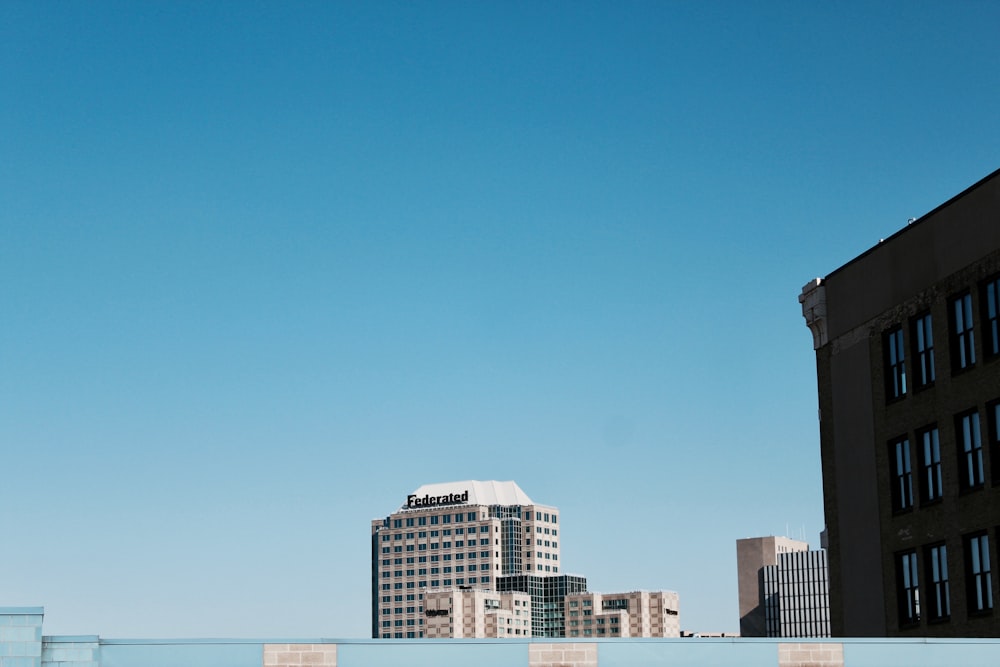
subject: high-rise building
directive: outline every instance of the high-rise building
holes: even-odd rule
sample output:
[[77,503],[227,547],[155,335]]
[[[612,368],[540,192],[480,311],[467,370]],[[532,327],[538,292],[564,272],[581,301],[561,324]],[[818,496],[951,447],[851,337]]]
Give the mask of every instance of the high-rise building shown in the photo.
[[813,638],[830,637],[828,568],[825,550],[778,553],[777,564],[763,567],[763,590],[766,637]]
[[424,594],[433,589],[468,589],[495,590],[498,577],[528,574],[546,576],[559,574],[560,562],[558,509],[535,503],[512,481],[466,481],[425,485],[406,495],[398,509],[385,518],[371,521],[372,571],[372,636],[378,638],[416,638],[425,636]]
[[798,297],[814,341],[818,384],[821,453],[830,578],[831,629],[834,636],[1000,636],[1000,615],[993,610],[1000,590],[993,566],[997,561],[1000,518],[1000,170],[921,217],[824,278],[809,282]]
[[777,565],[779,554],[809,550],[808,543],[778,536],[737,539],[737,559],[740,626],[740,635],[746,637],[768,637],[765,617],[764,592],[764,567]]
[[615,637],[680,637],[678,593],[670,591],[633,591],[621,593],[592,593],[584,592],[567,595],[565,599],[565,636],[571,638],[581,637],[592,638]]

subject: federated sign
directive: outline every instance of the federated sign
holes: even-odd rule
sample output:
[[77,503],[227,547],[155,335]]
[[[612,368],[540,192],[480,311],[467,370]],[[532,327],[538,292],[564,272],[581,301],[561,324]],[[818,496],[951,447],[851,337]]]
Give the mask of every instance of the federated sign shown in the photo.
[[469,490],[462,492],[436,496],[425,495],[421,497],[413,494],[408,495],[406,504],[407,508],[418,508],[460,504],[467,503],[469,499]]
[[449,615],[449,611],[446,609],[425,609],[425,615],[429,617],[440,616],[445,616]]

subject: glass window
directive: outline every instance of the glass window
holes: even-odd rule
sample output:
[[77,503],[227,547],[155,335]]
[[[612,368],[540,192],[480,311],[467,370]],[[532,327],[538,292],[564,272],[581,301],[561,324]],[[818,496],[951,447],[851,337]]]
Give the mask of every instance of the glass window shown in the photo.
[[975,350],[973,324],[971,295],[967,293],[954,299],[951,303],[952,345],[952,357],[953,371],[968,368],[975,364]]
[[913,343],[915,380],[917,389],[931,385],[935,379],[935,365],[931,314],[927,313],[919,316],[914,319],[912,324],[911,339]]
[[998,327],[998,312],[1000,312],[1000,277],[995,277],[985,283],[983,290],[984,324],[984,351],[987,357],[1000,355],[1000,327]]
[[892,499],[894,511],[904,511],[912,508],[913,504],[911,463],[909,442],[907,438],[902,438],[890,443],[890,453],[893,476]]
[[899,625],[908,625],[918,622],[920,618],[920,598],[918,586],[917,556],[915,551],[908,551],[897,555],[897,587],[899,611]]
[[902,328],[897,326],[884,335],[884,345],[886,361],[886,396],[889,400],[903,397],[906,393],[906,382],[905,359],[903,332]]
[[925,551],[925,563],[927,582],[927,613],[930,620],[943,620],[950,617],[950,598],[947,556],[947,550],[944,544],[929,546]]
[[989,405],[987,410],[989,425],[989,434],[991,465],[991,475],[994,487],[1000,485],[1000,400]]
[[941,499],[943,492],[939,435],[937,427],[930,427],[918,433],[921,451],[921,503],[935,502]]
[[959,444],[960,476],[961,484],[964,489],[970,489],[980,487],[984,482],[983,459],[978,412],[972,411],[959,417],[957,427]]
[[965,541],[966,553],[966,566],[968,590],[967,600],[970,613],[986,612],[993,609],[991,570],[991,563],[987,536],[985,532],[967,537]]

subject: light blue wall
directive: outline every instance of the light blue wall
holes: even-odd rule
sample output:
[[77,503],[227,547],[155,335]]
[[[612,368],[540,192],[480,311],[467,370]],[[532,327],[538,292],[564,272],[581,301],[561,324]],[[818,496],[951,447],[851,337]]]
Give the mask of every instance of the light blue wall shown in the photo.
[[845,666],[852,667],[996,667],[1000,666],[1000,639],[928,639],[924,640],[844,640],[844,654]]
[[[570,640],[415,640],[225,639],[125,640],[101,639],[96,636],[62,636],[42,637],[43,608],[0,607],[0,667],[262,667],[265,643],[337,643],[338,667],[467,667],[528,667],[529,647],[532,643],[577,643]],[[597,643],[599,667],[777,667],[779,643],[843,643],[845,667],[1000,667],[1000,639],[856,639],[788,640],[723,638],[693,638],[689,639],[604,639],[584,643]]]
[[100,667],[100,649],[99,636],[52,636],[43,638],[42,647],[42,665],[48,667]]
[[43,607],[0,607],[0,667],[41,667]]
[[652,640],[627,639],[603,640],[598,647],[599,667],[666,667],[670,666],[729,667],[736,665],[743,667],[778,667],[778,644],[772,641],[760,642],[753,640],[715,639],[705,638]]
[[101,667],[263,667],[263,642],[256,641],[224,640],[101,640]]
[[402,665],[409,667],[467,667],[471,665],[478,667],[514,667],[528,664],[528,645],[521,642],[512,644],[504,640],[445,640],[430,642],[424,639],[413,643],[397,644],[399,640],[389,639],[382,643],[373,642],[342,644],[337,645],[337,667],[398,667]]

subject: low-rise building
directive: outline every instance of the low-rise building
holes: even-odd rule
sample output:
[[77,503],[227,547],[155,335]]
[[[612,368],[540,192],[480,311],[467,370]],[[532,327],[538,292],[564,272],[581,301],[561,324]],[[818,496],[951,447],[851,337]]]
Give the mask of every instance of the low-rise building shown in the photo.
[[531,598],[527,593],[515,592],[498,592],[480,589],[438,589],[425,592],[423,601],[424,617],[424,636],[428,638],[487,638],[530,637],[532,623]]
[[581,637],[680,637],[679,596],[675,591],[633,591],[621,593],[576,593],[567,595],[565,599],[565,636],[570,638]]

